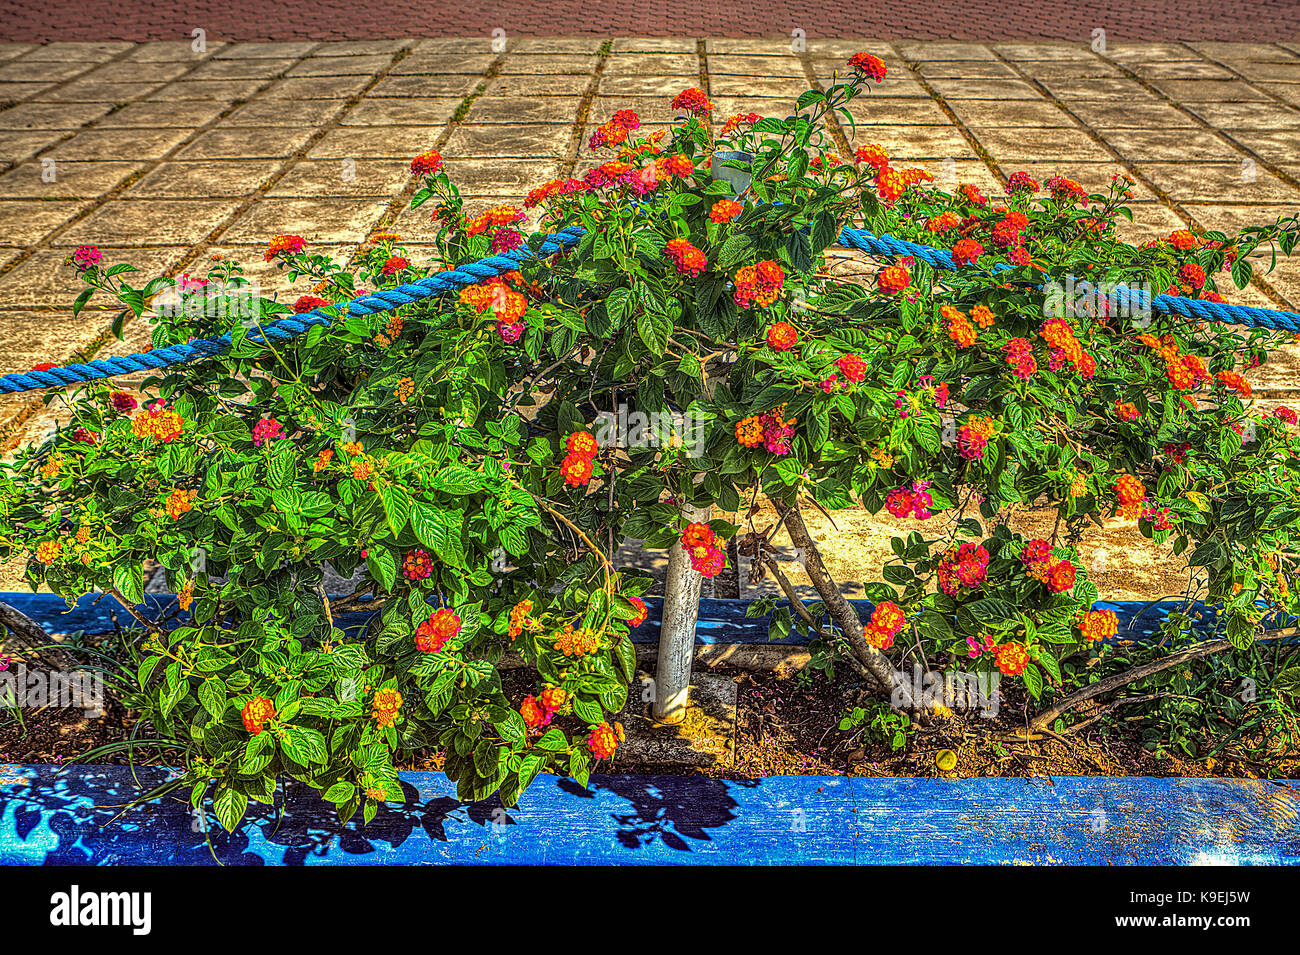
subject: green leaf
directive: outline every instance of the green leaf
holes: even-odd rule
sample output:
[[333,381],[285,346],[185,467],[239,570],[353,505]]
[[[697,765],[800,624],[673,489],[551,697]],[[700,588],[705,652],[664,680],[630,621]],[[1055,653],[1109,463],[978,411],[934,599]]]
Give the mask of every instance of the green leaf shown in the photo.
[[115,589],[131,604],[140,604],[144,598],[142,564],[137,562],[119,562],[113,568],[113,580]]
[[238,792],[228,786],[214,800],[214,810],[221,826],[228,832],[234,833],[246,810],[248,802],[248,796]]

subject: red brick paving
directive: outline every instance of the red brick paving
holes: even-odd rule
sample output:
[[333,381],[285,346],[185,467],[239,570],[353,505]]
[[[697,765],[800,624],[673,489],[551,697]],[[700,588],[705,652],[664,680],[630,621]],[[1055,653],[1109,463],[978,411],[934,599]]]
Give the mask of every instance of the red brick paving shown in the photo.
[[500,27],[512,35],[686,36],[775,37],[801,27],[808,37],[871,37],[883,39],[961,39],[991,41],[1025,39],[1087,41],[1095,28],[1105,29],[1108,42],[1146,40],[1274,41],[1300,39],[1296,0],[961,0],[678,0],[605,2],[580,0],[474,2],[470,0],[301,0],[164,0],[154,3],[131,3],[120,0],[0,0],[0,39],[23,42],[188,39],[193,28],[202,27],[210,40],[352,40],[485,35]]

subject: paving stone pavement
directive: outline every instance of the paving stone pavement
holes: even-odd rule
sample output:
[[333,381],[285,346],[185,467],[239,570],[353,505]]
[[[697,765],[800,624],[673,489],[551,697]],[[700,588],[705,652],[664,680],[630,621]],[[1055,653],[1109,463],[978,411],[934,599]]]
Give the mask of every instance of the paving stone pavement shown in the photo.
[[[302,233],[314,247],[347,256],[379,226],[393,226],[418,253],[431,234],[427,212],[407,210],[407,160],[422,149],[439,147],[473,209],[519,198],[532,184],[586,168],[589,131],[620,107],[633,106],[650,122],[669,120],[668,98],[686,86],[704,85],[723,116],[741,109],[784,114],[800,91],[830,79],[848,55],[866,47],[884,56],[890,77],[855,105],[854,143],[874,142],[952,185],[969,180],[994,191],[1018,168],[1041,178],[1056,172],[1100,188],[1117,172],[1137,181],[1133,239],[1164,234],[1187,225],[1229,230],[1300,210],[1300,43],[1114,42],[1101,53],[1082,43],[809,40],[796,52],[789,40],[571,37],[560,38],[464,39],[210,43],[198,53],[189,42],[0,43],[0,371],[25,371],[34,363],[147,348],[145,324],[130,329],[127,343],[104,339],[109,316],[92,308],[74,320],[69,309],[80,287],[66,256],[80,243],[97,243],[109,261],[126,261],[150,271],[201,271],[214,253],[239,257],[264,288],[291,295],[283,279],[260,261],[268,235]],[[1240,303],[1300,309],[1300,262],[1284,261],[1273,274],[1233,298]],[[0,400],[0,424],[11,447],[42,420],[38,395]],[[1299,360],[1272,373],[1278,386],[1293,384]]]

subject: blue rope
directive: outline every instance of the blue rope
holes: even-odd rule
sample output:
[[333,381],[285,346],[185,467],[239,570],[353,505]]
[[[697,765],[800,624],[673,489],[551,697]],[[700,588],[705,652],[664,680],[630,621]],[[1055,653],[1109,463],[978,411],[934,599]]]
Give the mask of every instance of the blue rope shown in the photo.
[[[331,311],[345,308],[350,315],[368,315],[386,312],[415,302],[456,291],[513,270],[534,257],[544,257],[577,246],[585,231],[576,225],[549,235],[535,253],[525,246],[389,289],[358,297],[343,305],[330,306]],[[223,353],[231,347],[230,334],[214,338],[204,338],[120,357],[101,359],[45,370],[0,376],[0,393],[17,393],[159,369]],[[1117,304],[1133,315],[1136,311],[1178,315],[1189,319],[1258,327],[1300,333],[1300,314],[1166,295],[1149,296],[1145,291],[1121,287],[1114,289]],[[884,257],[911,256],[939,269],[957,269],[950,252],[891,237],[846,227],[839,237],[839,244]],[[246,337],[250,342],[282,342],[297,337],[313,326],[330,324],[335,317],[320,309],[264,325]],[[1012,268],[1001,264],[995,271]]]
[[[1300,333],[1300,314],[1162,294],[1151,297],[1143,290],[1117,286],[1114,290],[1117,305],[1131,314],[1151,312],[1177,315],[1191,319],[1265,328]],[[859,230],[846,228],[839,237],[839,244],[877,255],[892,257],[911,256],[937,268],[950,270],[957,268],[949,252],[895,238],[887,234],[878,236]],[[994,270],[1002,271],[1013,267],[999,264]]]

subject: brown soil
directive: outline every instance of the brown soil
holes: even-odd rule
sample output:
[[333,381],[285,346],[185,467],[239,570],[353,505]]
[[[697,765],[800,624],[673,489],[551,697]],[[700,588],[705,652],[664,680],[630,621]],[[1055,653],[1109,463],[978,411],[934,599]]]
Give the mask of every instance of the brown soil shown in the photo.
[[[998,740],[1023,728],[1023,703],[1012,691],[995,719],[960,714],[913,738],[900,753],[882,743],[864,742],[860,734],[840,732],[839,719],[854,706],[857,692],[848,681],[805,680],[791,673],[719,669],[712,672],[738,680],[735,765],[727,768],[704,757],[693,767],[630,763],[617,757],[602,770],[638,774],[666,773],[739,779],[775,775],[843,775],[873,777],[942,776],[946,777],[1076,775],[1131,776],[1256,777],[1262,775],[1264,766],[1238,758],[1195,760],[1149,753],[1123,728],[1090,731],[1068,740],[1019,743]],[[26,715],[24,725],[7,712],[0,714],[0,763],[71,763],[96,746],[129,738],[135,720],[112,702],[103,718],[87,719],[80,710],[49,708]],[[423,750],[402,763],[401,768],[436,771],[442,766],[441,754]],[[511,698],[529,691],[526,674],[521,671],[505,674]],[[1272,763],[1272,772],[1292,776],[1300,774],[1300,755]],[[936,754],[949,749],[957,756],[954,769],[944,772],[936,765]],[[166,754],[137,752],[137,761],[166,764],[175,760]],[[95,758],[96,763],[128,763],[128,754],[121,752]],[[566,731],[577,732],[578,726],[565,724]]]

